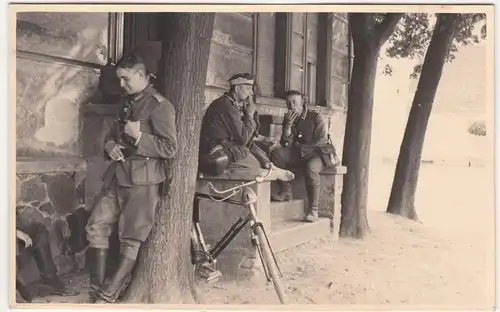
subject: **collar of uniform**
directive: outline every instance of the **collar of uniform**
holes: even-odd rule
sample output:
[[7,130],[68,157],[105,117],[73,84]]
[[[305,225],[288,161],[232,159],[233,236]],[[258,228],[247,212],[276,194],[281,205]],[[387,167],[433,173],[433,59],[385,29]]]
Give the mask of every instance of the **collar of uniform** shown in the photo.
[[234,105],[238,108],[241,108],[241,105],[233,98],[229,92],[225,92],[227,93],[224,93],[224,96],[228,98],[232,103]]
[[301,115],[301,119],[304,120],[306,118],[308,111],[307,105],[306,107],[304,104],[303,109],[303,111]]
[[147,87],[138,93],[131,96],[131,98],[130,98],[132,102],[136,102],[142,98],[147,94],[150,94],[152,90],[153,86],[152,85],[148,85]]

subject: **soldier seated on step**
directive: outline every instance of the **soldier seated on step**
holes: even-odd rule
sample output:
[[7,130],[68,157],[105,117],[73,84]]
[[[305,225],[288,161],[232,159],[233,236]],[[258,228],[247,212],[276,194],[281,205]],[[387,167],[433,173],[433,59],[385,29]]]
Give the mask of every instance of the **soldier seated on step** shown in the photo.
[[[58,295],[74,295],[78,292],[72,292],[67,289],[65,285],[60,279],[57,274],[57,269],[53,260],[49,240],[49,232],[43,224],[35,222],[28,225],[24,222],[18,220],[16,223],[16,263],[20,256],[26,253],[33,257],[41,275],[42,282],[52,288],[51,294]],[[28,285],[16,275],[16,289],[25,301],[31,302],[35,295]],[[16,273],[18,268],[16,264]]]
[[199,156],[199,171],[204,174],[221,177],[242,179],[246,178],[251,179],[268,172],[264,169],[272,169],[269,178],[287,181],[293,180],[294,176],[290,171],[278,168],[272,164],[267,155],[260,147],[255,144],[256,139],[263,139],[258,134],[259,124],[254,95],[255,84],[253,75],[246,73],[233,75],[229,80],[230,89],[210,104],[203,118],[200,137]]
[[[334,148],[328,141],[327,132],[324,122],[319,114],[313,111],[309,111],[303,101],[301,93],[294,90],[286,92],[286,101],[288,110],[284,117],[282,126],[281,147],[274,149],[271,153],[270,157],[273,163],[280,168],[289,169],[300,169],[304,174],[309,204],[309,212],[304,221],[313,222],[318,221],[318,208],[320,192],[320,172],[326,167],[331,165],[328,159],[330,155],[326,155],[321,150],[326,147]],[[292,199],[292,186],[290,182],[286,182],[280,181],[280,193],[276,196],[271,197],[273,201],[288,201]]]

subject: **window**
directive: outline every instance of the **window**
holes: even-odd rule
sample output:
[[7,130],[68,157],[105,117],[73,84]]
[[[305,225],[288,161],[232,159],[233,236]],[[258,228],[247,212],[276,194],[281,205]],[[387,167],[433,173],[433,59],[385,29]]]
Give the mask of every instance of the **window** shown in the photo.
[[41,12],[23,12],[17,14],[16,41],[16,115],[17,154],[18,158],[43,158],[81,156],[80,132],[81,128],[79,109],[80,105],[87,103],[95,93],[98,81],[98,71],[110,58],[115,62],[121,55],[123,40],[123,16],[119,13]]
[[303,93],[307,104],[331,107],[345,101],[337,99],[346,96],[348,77],[346,70],[349,61],[348,54],[348,44],[346,40],[348,36],[348,25],[347,20],[335,16],[331,13],[276,13],[275,93],[281,98],[286,90],[294,89]]
[[228,78],[236,73],[245,72],[253,73],[260,88],[259,104],[283,105],[283,101],[276,99],[284,96],[285,91],[295,89],[305,94],[304,98],[309,105],[315,105],[332,107],[336,105],[341,106],[346,100],[338,99],[346,94],[348,78],[344,72],[344,66],[349,63],[347,42],[348,32],[347,17],[341,14],[323,13],[283,13],[261,12],[257,13],[216,13],[211,45],[206,83],[206,105],[228,88]]
[[317,93],[318,86],[317,81],[321,80],[324,71],[318,71],[319,47],[319,13],[277,13],[277,23],[276,60],[280,63],[276,67],[276,92],[278,96],[282,96],[286,90],[293,89],[301,92],[305,95],[305,99],[308,104],[318,104]]
[[228,79],[236,73],[248,72],[254,74],[259,87],[261,96],[272,98],[274,94],[274,71],[275,49],[275,13],[217,13],[215,17],[214,28],[212,36],[206,83],[207,88],[217,92],[205,92],[206,98],[208,104],[223,91],[228,89]]

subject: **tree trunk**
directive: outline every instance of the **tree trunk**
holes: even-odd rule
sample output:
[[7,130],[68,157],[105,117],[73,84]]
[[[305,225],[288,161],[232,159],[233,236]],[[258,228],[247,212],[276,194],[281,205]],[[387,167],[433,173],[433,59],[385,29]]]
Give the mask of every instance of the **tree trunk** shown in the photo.
[[204,93],[211,38],[215,14],[211,13],[158,13],[157,18],[163,44],[159,78],[159,90],[175,105],[178,136],[178,151],[173,163],[171,188],[168,196],[162,200],[162,206],[158,209],[156,221],[150,236],[141,251],[133,280],[123,301],[139,303],[168,303],[173,304],[192,303],[196,301],[196,294],[194,282],[194,274],[190,256],[190,235],[192,212],[192,205],[196,181],[199,138],[204,100]]
[[389,213],[398,214],[413,220],[419,220],[415,208],[415,196],[417,185],[422,152],[428,121],[430,116],[435,96],[439,83],[447,54],[453,39],[459,19],[459,14],[439,14],[431,41],[427,50],[417,88],[413,101],[404,136],[401,146],[390,196],[387,211]]
[[368,179],[369,151],[370,147],[372,114],[374,86],[378,57],[378,50],[372,51],[366,49],[362,54],[358,53],[355,58],[353,66],[352,77],[349,95],[349,105],[346,124],[345,141],[350,143],[345,145],[343,153],[343,163],[348,169],[348,173],[344,177],[344,186],[341,199],[341,212],[340,237],[346,237],[363,238],[369,228],[366,211],[367,203]]
[[382,23],[377,24],[373,14],[361,13],[352,13],[349,17],[354,46],[354,60],[348,102],[348,107],[343,155],[343,165],[348,168],[347,173],[344,177],[341,201],[341,212],[340,237],[346,237],[363,238],[369,230],[366,210],[367,206],[369,162],[370,152],[373,99],[377,65],[380,48],[393,31],[402,14],[388,14]]

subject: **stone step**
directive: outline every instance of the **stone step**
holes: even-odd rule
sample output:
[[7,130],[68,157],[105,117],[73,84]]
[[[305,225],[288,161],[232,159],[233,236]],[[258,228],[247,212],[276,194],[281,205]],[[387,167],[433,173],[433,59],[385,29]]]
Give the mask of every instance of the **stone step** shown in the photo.
[[270,206],[271,220],[271,227],[273,227],[273,224],[287,221],[291,221],[295,220],[297,221],[303,219],[305,215],[304,208],[305,203],[304,200],[298,199],[299,200],[294,200],[286,202],[271,202]]
[[269,236],[269,240],[272,247],[273,251],[277,253],[291,248],[314,240],[331,234],[331,220],[327,218],[320,218],[318,222],[310,223],[299,221],[289,221],[273,224],[273,228]]

